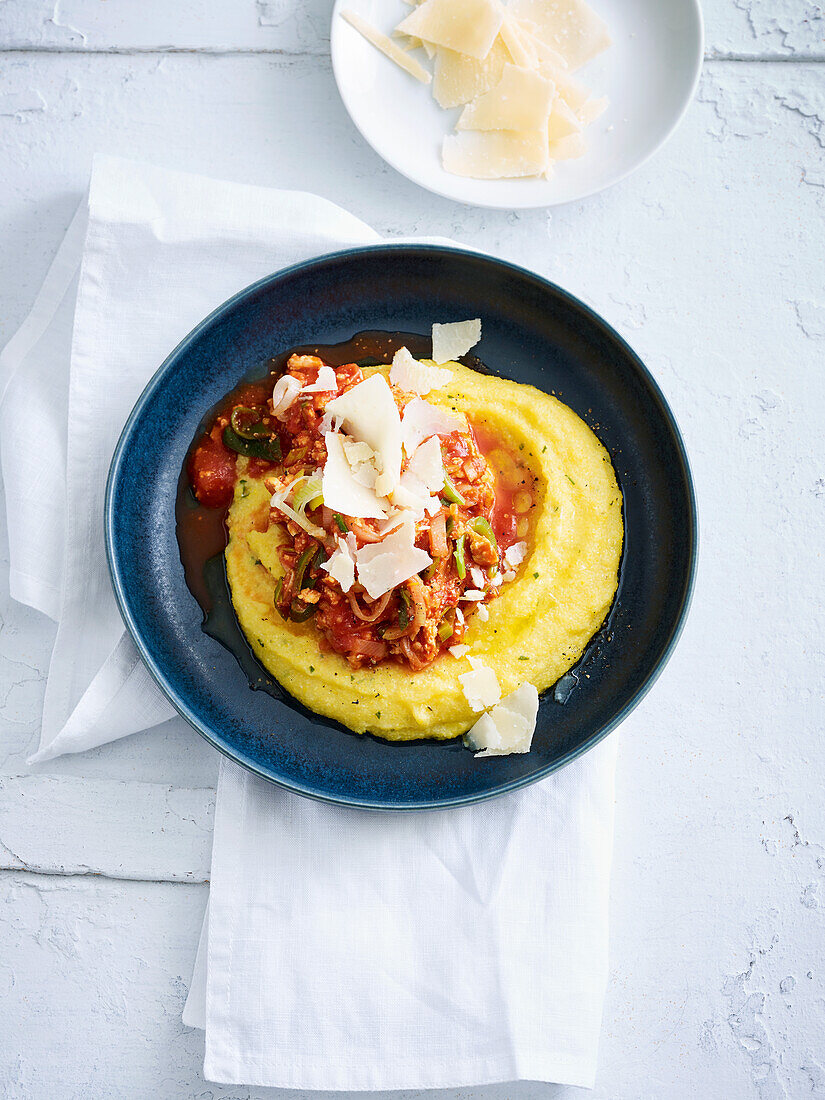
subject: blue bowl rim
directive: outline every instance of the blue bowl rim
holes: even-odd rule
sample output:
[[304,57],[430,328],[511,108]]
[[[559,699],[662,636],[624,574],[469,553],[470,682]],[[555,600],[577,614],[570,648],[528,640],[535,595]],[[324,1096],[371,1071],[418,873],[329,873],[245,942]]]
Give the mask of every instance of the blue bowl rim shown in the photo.
[[[107,479],[104,504],[104,536],[106,556],[116,599],[123,621],[148,671],[172,706],[203,738],[227,758],[265,780],[301,796],[350,808],[394,812],[445,809],[486,801],[523,788],[541,780],[584,755],[624,721],[649,692],[669,660],[681,636],[692,601],[697,570],[699,530],[695,488],[683,437],[664,394],[646,365],[623,337],[586,303],[549,280],[521,266],[473,249],[440,245],[389,242],[334,251],[282,268],[242,288],[207,315],[169,354],[150,379],[130,413],[114,450]],[[130,611],[125,585],[116,565],[112,503],[129,437],[147,402],[181,353],[208,327],[232,310],[239,301],[276,281],[329,262],[379,252],[435,253],[479,259],[525,278],[558,295],[585,314],[603,334],[614,340],[639,370],[657,402],[676,443],[683,469],[689,501],[689,525],[690,551],[687,580],[677,616],[664,649],[630,700],[607,722],[576,747],[531,775],[520,777],[490,791],[447,799],[395,804],[388,801],[331,796],[271,773],[219,740],[168,683],[144,641]]]

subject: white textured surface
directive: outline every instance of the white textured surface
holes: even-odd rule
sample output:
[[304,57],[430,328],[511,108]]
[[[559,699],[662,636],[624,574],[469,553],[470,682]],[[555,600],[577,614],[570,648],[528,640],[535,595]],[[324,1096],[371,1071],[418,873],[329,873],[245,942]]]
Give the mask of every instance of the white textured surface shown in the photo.
[[[653,370],[681,422],[694,466],[702,520],[700,572],[693,612],[677,652],[653,691],[621,730],[612,913],[612,977],[605,1017],[597,1100],[717,1097],[735,1100],[825,1097],[825,745],[823,741],[825,538],[823,211],[825,207],[825,70],[822,16],[809,0],[714,0],[706,5],[709,54],[785,61],[709,61],[697,101],[676,137],[650,164],[617,188],[581,205],[520,215],[467,209],[426,195],[382,165],[353,130],[336,96],[326,55],[326,2],[286,0],[128,3],[124,0],[1,0],[0,42],[14,48],[0,57],[0,344],[23,318],[84,187],[91,154],[97,148],[228,178],[314,190],[348,207],[385,234],[446,234],[539,270],[589,301],[630,340]],[[180,723],[29,772],[22,761],[34,745],[53,628],[34,613],[10,604],[0,564],[0,1094],[6,1097],[264,1097],[265,1091],[214,1087],[201,1079],[202,1037],[179,1023],[205,897],[215,755]],[[447,1100],[535,1100],[579,1093],[526,1084],[440,1094]]]

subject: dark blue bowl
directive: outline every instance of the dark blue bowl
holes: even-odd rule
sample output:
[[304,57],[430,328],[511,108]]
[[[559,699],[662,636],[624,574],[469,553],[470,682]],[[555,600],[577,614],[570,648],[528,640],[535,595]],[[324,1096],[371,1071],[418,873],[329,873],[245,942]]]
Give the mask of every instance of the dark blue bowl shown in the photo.
[[[105,538],[115,592],[129,632],[159,686],[179,712],[216,748],[262,777],[309,797],[366,808],[415,809],[465,804],[514,790],[548,775],[590,749],[631,711],[654,681],[678,638],[687,611],[695,572],[697,529],[694,493],[683,443],[669,408],[651,375],[623,339],[585,305],[540,277],[502,261],[455,249],[428,246],[386,245],[335,253],[273,274],[234,296],[203,321],[164,362],[134,408],[114,454],[106,493]],[[249,688],[249,680],[232,654],[201,631],[202,612],[185,584],[175,534],[175,499],[181,467],[202,415],[243,377],[263,365],[269,357],[299,344],[341,342],[364,330],[429,334],[432,322],[482,317],[484,338],[474,351],[492,372],[556,393],[594,428],[612,456],[624,498],[626,540],[619,589],[609,621],[582,659],[579,673],[543,696],[531,753],[479,761],[458,742],[393,744],[353,733],[292,703]]]

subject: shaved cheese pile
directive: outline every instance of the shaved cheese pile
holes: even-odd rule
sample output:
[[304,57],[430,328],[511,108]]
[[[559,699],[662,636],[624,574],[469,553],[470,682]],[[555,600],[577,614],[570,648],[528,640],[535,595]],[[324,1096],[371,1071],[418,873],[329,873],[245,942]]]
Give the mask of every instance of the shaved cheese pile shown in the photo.
[[530,683],[525,683],[498,703],[478,720],[465,736],[467,747],[476,751],[477,758],[499,756],[515,753],[522,754],[530,751],[537,716],[539,699],[537,689]]
[[464,106],[454,133],[443,137],[442,166],[452,174],[481,179],[551,176],[555,163],[583,156],[588,148],[582,132],[602,115],[609,105],[606,97],[591,98],[590,91],[570,76],[611,45],[605,21],[583,0],[460,0],[424,0],[396,26],[394,34],[407,41],[407,50],[348,11],[341,14],[366,38],[417,79],[430,82],[430,74],[409,52],[421,48],[434,63],[433,96],[442,109]]

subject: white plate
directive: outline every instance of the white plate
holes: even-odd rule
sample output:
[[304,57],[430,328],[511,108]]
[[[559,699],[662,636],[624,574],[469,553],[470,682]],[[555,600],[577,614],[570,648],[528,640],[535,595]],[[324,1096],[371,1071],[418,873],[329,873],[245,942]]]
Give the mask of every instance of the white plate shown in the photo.
[[[592,6],[606,20],[613,42],[611,48],[575,74],[596,96],[607,94],[611,103],[606,113],[585,131],[589,151],[579,160],[557,163],[553,179],[475,180],[447,174],[441,166],[441,138],[453,130],[460,108],[444,112],[434,101],[431,90],[398,68],[338,15],[341,9],[350,8],[388,35],[410,9],[402,0],[336,0],[332,15],[331,50],[333,69],[341,97],[355,125],[374,150],[395,169],[431,192],[471,205],[509,209],[544,207],[578,200],[612,185],[633,171],[657,150],[675,129],[692,99],[701,70],[703,51],[703,29],[699,0],[591,0]],[[433,67],[422,50],[413,53],[428,69]]]

